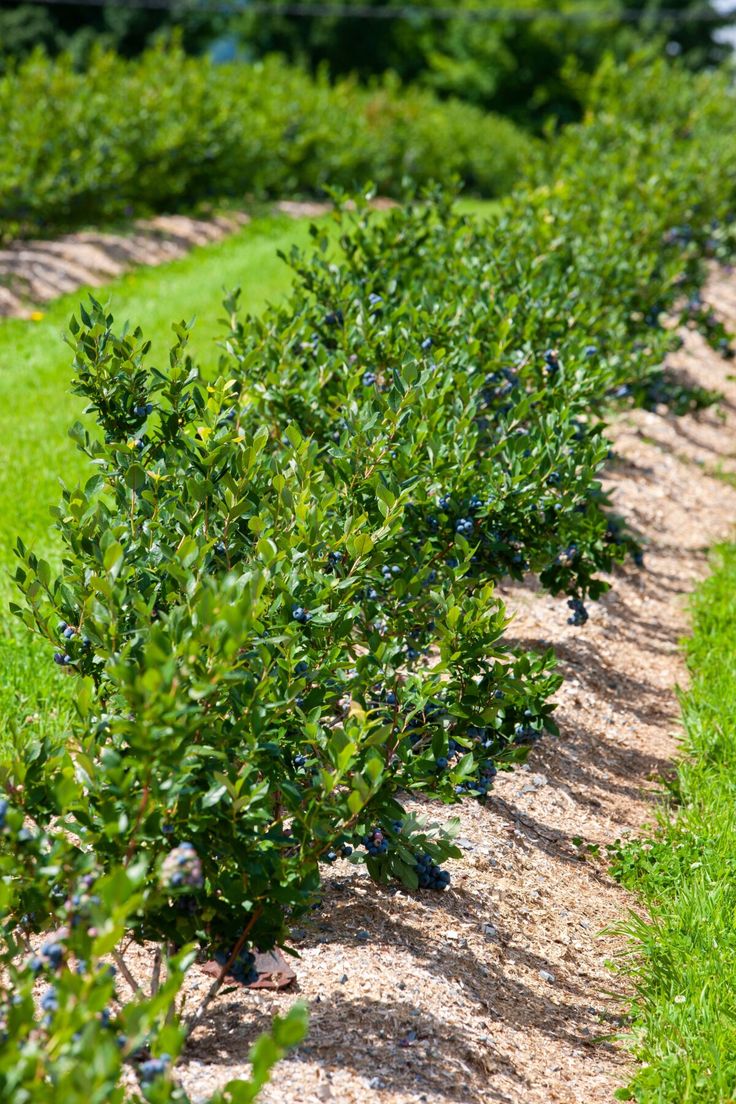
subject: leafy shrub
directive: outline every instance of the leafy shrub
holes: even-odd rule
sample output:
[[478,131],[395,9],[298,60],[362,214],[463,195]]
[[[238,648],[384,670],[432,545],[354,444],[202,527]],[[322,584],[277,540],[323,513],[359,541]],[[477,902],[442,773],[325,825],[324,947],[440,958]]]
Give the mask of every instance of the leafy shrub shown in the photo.
[[[167,370],[154,367],[140,330],[115,331],[112,316],[95,300],[71,325],[76,388],[97,425],[72,431],[95,472],[84,487],[66,488],[56,517],[65,557],[60,578],[19,542],[20,617],[49,642],[49,660],[79,681],[77,722],[64,741],[38,741],[8,767],[7,784],[19,811],[65,844],[76,863],[92,853],[105,873],[141,860],[140,904],[126,922],[134,938],[205,948],[247,978],[249,948],[283,942],[288,922],[310,907],[319,889],[319,865],[341,856],[364,863],[377,881],[396,876],[415,889],[444,889],[441,863],[456,852],[448,835],[405,812],[406,795],[452,804],[468,796],[485,801],[497,770],[522,760],[545,729],[555,733],[550,697],[558,684],[551,655],[512,650],[504,636],[508,620],[493,583],[531,573],[552,593],[567,595],[572,624],[585,625],[588,601],[607,589],[603,573],[638,549],[621,520],[611,516],[599,481],[608,451],[603,418],[620,403],[698,405],[713,397],[672,387],[661,362],[675,340],[662,315],[680,305],[721,342],[721,333],[696,304],[706,256],[729,208],[733,151],[721,77],[693,78],[654,67],[626,76],[613,68],[600,77],[600,102],[588,122],[567,131],[551,164],[556,180],[524,191],[484,226],[464,218],[440,195],[423,195],[386,214],[338,206],[339,246],[314,227],[315,250],[290,257],[296,278],[292,297],[257,318],[241,318],[232,294],[219,365],[200,370],[187,355],[187,326],[178,324]],[[638,102],[658,95],[676,101],[632,124]]]
[[[111,320],[97,304],[77,329],[77,385],[96,413],[105,440],[93,440],[80,428],[77,439],[99,469],[86,488],[67,493],[57,518],[69,551],[64,578],[52,581],[47,566],[19,549],[26,565],[17,575],[31,606],[25,620],[55,643],[55,662],[86,680],[79,696],[80,734],[63,748],[46,745],[17,768],[27,810],[67,818],[81,846],[114,862],[134,848],[150,856],[151,894],[138,934],[142,938],[191,939],[226,949],[248,918],[250,939],[263,948],[283,939],[285,919],[310,906],[318,888],[318,860],[357,844],[377,827],[389,839],[402,835],[402,847],[442,860],[450,845],[411,839],[397,795],[404,790],[455,802],[459,791],[484,795],[497,764],[517,759],[551,721],[546,700],[559,681],[550,672],[550,657],[516,656],[501,645],[505,614],[483,575],[472,567],[472,545],[457,526],[421,538],[415,519],[423,488],[402,474],[422,464],[428,442],[407,431],[412,410],[434,402],[437,448],[452,380],[407,358],[391,407],[373,389],[384,420],[366,403],[365,426],[374,425],[373,441],[365,438],[359,467],[333,453],[334,465],[291,424],[282,441],[272,439],[243,387],[224,377],[205,386],[186,358],[183,326],[167,374],[147,367],[141,334],[115,338]],[[175,843],[192,842],[204,870],[198,892],[180,885],[181,909],[169,908],[170,886],[155,893],[160,864]],[[420,877],[409,868],[401,873],[410,884]]]
[[[175,1063],[187,1036],[187,1026],[176,1017],[174,1004],[194,955],[188,946],[158,964],[148,993],[133,989],[111,962],[124,935],[144,896],[145,857],[102,871],[93,854],[73,849],[63,831],[43,832],[17,808],[3,801],[0,811],[0,916],[3,920],[0,953],[4,976],[0,997],[0,1089],[3,1099],[48,1104],[62,1099],[69,1104],[97,1101],[145,1100],[188,1102],[173,1076]],[[305,1034],[305,1013],[298,1005],[285,1020],[275,1019],[271,1036],[263,1036],[252,1049],[253,1071],[250,1081],[233,1081],[209,1099],[211,1104],[246,1104],[254,1099],[276,1061]],[[47,938],[30,942],[30,933],[41,929]]]
[[421,182],[434,178],[449,182],[456,174],[486,195],[506,193],[532,157],[533,143],[509,122],[457,103],[442,104],[429,93],[404,89],[389,80],[371,90],[346,80],[332,86],[324,74],[312,78],[274,58],[252,65],[240,63],[217,66],[204,59],[187,58],[179,48],[160,48],[130,62],[105,51],[94,53],[85,72],[77,72],[67,56],[53,61],[38,53],[0,77],[0,235],[4,237],[53,229],[228,197],[322,194],[327,186],[355,187],[372,178],[383,192],[397,194],[407,173]]

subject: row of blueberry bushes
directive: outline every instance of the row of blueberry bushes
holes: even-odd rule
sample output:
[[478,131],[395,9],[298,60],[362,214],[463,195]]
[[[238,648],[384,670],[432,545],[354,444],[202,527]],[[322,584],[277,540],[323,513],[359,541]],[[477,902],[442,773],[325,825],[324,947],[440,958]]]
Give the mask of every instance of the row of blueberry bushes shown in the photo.
[[[13,891],[2,911],[10,966],[60,923],[57,957],[65,977],[81,931],[110,933],[97,952],[112,953],[120,935],[219,959],[222,975],[249,980],[252,948],[285,943],[289,925],[315,903],[323,863],[363,863],[377,882],[397,878],[413,889],[442,891],[450,881],[441,864],[458,853],[447,831],[417,815],[417,803],[487,801],[496,773],[524,759],[544,731],[555,733],[552,696],[559,683],[551,653],[512,646],[497,581],[527,575],[567,601],[567,620],[583,626],[611,568],[642,548],[608,504],[600,479],[609,451],[603,419],[623,403],[681,412],[714,400],[661,367],[677,339],[665,321],[678,313],[729,354],[728,336],[699,299],[708,257],[731,255],[732,93],[719,74],[699,78],[659,65],[634,71],[605,68],[592,91],[590,118],[558,139],[543,177],[482,225],[459,215],[451,199],[434,193],[415,196],[388,214],[338,202],[335,236],[315,225],[313,250],[293,255],[294,293],[258,318],[240,316],[236,293],[228,297],[219,364],[196,366],[187,352],[188,326],[177,323],[168,366],[156,366],[140,330],[116,327],[108,310],[93,300],[71,323],[76,389],[95,418],[72,431],[91,464],[89,481],[64,492],[56,517],[65,558],[60,576],[18,542],[19,616],[49,643],[49,661],[77,683],[74,731],[34,742],[2,769],[7,801],[0,853]],[[99,880],[137,878],[123,916],[99,893],[101,913],[76,912],[74,884],[88,863]],[[142,1044],[111,1019],[133,1063]],[[145,1093],[169,1092],[166,1063]],[[177,1052],[166,1033],[157,1036],[156,1054]],[[25,1047],[14,1027],[3,1045]]]
[[209,59],[188,57],[177,48],[158,48],[130,61],[107,52],[94,53],[85,71],[76,71],[69,57],[50,59],[39,53],[0,76],[0,238],[39,233],[142,214],[234,199],[324,194],[326,184],[353,187],[373,178],[382,194],[398,194],[405,176],[418,180],[462,178],[469,187],[491,197],[507,192],[534,156],[535,141],[508,121],[455,101],[442,102],[426,91],[401,87],[389,78],[367,90],[349,79],[332,84],[324,74],[314,77],[275,58],[252,64],[214,65]]

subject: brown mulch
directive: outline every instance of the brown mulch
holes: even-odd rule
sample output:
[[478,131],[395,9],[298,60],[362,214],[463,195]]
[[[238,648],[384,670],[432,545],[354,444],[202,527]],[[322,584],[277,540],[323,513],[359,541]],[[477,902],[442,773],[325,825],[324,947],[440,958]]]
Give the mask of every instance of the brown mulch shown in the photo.
[[[736,489],[722,474],[736,472],[736,389],[729,364],[713,353],[696,333],[685,331],[685,348],[670,359],[699,383],[725,392],[725,402],[698,415],[681,418],[638,411],[621,416],[613,429],[616,455],[607,478],[616,507],[648,542],[645,570],[628,567],[617,573],[612,591],[591,608],[591,620],[583,630],[568,627],[566,602],[521,585],[501,588],[515,617],[510,635],[528,647],[555,646],[565,682],[559,694],[560,739],[547,738],[533,751],[526,767],[500,778],[488,806],[427,807],[424,811],[437,820],[458,814],[463,859],[449,863],[453,885],[444,895],[376,888],[361,869],[341,861],[325,873],[324,907],[292,937],[299,954],[296,991],[262,994],[239,989],[220,997],[193,1039],[180,1066],[181,1080],[195,1102],[247,1069],[248,1047],[273,1014],[300,998],[309,1003],[311,1024],[308,1040],[280,1064],[262,1098],[264,1104],[315,1104],[326,1101],[385,1104],[574,1104],[604,1104],[627,1079],[632,1063],[617,1036],[625,1009],[626,981],[606,966],[624,948],[623,938],[604,930],[623,921],[634,902],[608,875],[605,846],[638,831],[651,816],[661,777],[671,771],[680,727],[674,687],[686,677],[677,643],[687,629],[687,596],[707,568],[707,548],[730,533],[736,510]],[[736,281],[715,275],[707,298],[732,325],[736,324]],[[188,1001],[202,995],[210,980],[195,968],[190,975]]]

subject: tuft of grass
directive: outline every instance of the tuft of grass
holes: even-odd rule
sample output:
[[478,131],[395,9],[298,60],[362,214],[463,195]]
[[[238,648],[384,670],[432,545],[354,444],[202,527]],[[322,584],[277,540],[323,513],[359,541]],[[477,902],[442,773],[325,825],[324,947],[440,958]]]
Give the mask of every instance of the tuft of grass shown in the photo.
[[629,1087],[618,1092],[618,1097],[653,1104],[707,1104],[736,1100],[736,545],[719,549],[713,572],[693,598],[693,633],[685,648],[692,684],[680,697],[685,735],[671,800],[650,837],[619,848],[613,872],[636,893],[643,908],[621,926],[630,941],[630,952],[622,966],[634,983],[632,1046],[641,1066]]
[[707,469],[707,474],[723,482],[732,487],[736,487],[736,472],[725,469],[721,463],[719,463]]

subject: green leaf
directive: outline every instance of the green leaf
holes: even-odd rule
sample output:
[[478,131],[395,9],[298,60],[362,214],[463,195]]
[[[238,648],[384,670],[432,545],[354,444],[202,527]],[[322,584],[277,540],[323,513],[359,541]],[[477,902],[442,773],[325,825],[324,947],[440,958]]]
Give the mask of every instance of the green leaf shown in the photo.
[[112,579],[117,578],[123,565],[124,557],[124,551],[122,546],[118,541],[114,541],[109,544],[104,553],[103,561],[104,569]]
[[136,463],[132,463],[127,469],[124,476],[126,485],[135,491],[139,491],[146,484],[146,473],[142,466]]

